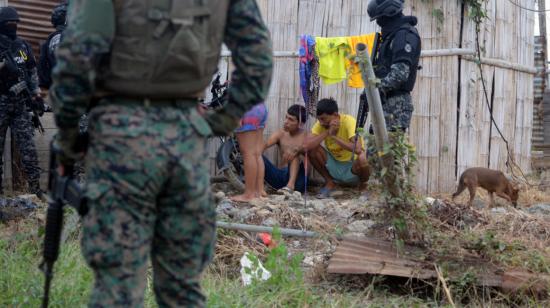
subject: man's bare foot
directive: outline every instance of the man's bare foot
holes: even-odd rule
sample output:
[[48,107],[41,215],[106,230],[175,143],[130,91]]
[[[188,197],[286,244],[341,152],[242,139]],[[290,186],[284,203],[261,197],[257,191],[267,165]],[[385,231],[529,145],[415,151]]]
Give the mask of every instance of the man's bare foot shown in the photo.
[[268,198],[268,195],[266,191],[262,191],[260,195],[260,197],[266,198],[267,196]]
[[237,202],[249,202],[257,197],[255,195],[245,194],[241,194],[239,195],[232,196],[231,195],[230,200]]

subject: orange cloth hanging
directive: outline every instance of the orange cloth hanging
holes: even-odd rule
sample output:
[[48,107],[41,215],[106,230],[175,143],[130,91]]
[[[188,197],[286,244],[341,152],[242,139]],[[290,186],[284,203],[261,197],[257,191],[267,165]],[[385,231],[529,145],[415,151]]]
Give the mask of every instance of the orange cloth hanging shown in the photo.
[[364,88],[364,85],[361,74],[358,64],[353,61],[353,57],[355,56],[356,52],[356,45],[359,43],[363,43],[367,45],[367,50],[370,56],[374,43],[376,33],[371,33],[363,35],[347,37],[348,43],[351,48],[351,57],[347,62],[346,68],[348,79],[348,86],[354,88]]

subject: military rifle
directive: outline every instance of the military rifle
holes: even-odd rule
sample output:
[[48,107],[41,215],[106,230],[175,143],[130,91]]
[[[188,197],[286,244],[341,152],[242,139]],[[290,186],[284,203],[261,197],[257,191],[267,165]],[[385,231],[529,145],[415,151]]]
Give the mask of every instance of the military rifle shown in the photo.
[[[44,272],[45,276],[45,284],[42,305],[43,308],[48,307],[50,286],[53,276],[53,271],[54,263],[58,259],[63,222],[63,210],[65,205],[68,205],[76,210],[80,216],[84,216],[88,210],[81,185],[73,178],[73,172],[72,168],[65,168],[64,175],[59,175],[58,170],[57,157],[61,150],[56,146],[53,140],[50,147],[50,159],[48,185],[49,192],[43,253],[43,260],[40,266]],[[87,142],[82,142],[84,148]]]
[[33,125],[42,135],[45,131],[42,124],[40,118],[43,114],[45,110],[43,102],[39,102],[33,98],[28,88],[26,80],[29,80],[26,72],[19,69],[13,59],[14,59],[9,46],[6,49],[0,56],[0,69],[6,68],[14,74],[17,74],[17,82],[9,88],[10,94],[14,97],[21,97],[29,107],[33,115],[32,118]]
[[43,114],[45,110],[44,109],[43,103],[36,100],[32,97],[28,88],[25,81],[23,80],[11,87],[10,91],[12,95],[22,97],[27,104],[33,114],[32,118],[33,126],[42,134],[44,134],[45,130],[40,120],[40,118]]

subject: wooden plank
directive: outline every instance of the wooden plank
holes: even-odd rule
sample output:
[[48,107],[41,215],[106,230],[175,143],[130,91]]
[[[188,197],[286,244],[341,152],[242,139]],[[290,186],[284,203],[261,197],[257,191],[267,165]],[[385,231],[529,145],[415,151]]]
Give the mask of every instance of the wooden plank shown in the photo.
[[[430,177],[429,170],[430,158],[430,149],[429,145],[430,141],[430,135],[425,132],[430,132],[430,111],[432,84],[433,79],[435,58],[425,58],[421,60],[422,70],[418,71],[417,82],[413,91],[414,107],[413,117],[410,129],[410,139],[412,143],[416,145],[418,159],[416,177],[416,186],[419,191],[426,192],[429,190],[429,183],[437,180]],[[405,11],[415,15],[424,22],[418,24],[417,28],[421,37],[423,49],[431,49],[433,46],[432,18],[428,17],[427,7],[427,3],[418,3],[417,6],[410,4],[406,5]]]
[[[451,191],[455,188],[456,174],[455,176],[456,160],[457,113],[458,93],[458,66],[459,60],[455,57],[446,57],[442,59],[441,87],[440,85],[439,102],[441,104],[440,119],[440,147],[438,185],[436,191],[441,192]],[[461,7],[454,2],[444,1],[442,9],[445,21],[442,26],[442,32],[446,34],[443,39],[444,43],[442,47],[447,48],[453,47],[457,49],[460,45],[460,11]]]

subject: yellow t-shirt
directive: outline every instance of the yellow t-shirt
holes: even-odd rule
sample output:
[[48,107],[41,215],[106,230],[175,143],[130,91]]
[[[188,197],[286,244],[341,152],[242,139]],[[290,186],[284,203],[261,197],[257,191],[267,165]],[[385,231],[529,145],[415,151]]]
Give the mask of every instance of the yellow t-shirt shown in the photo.
[[346,69],[346,62],[350,62],[346,58],[349,54],[351,52],[347,37],[332,37],[328,38],[322,37],[316,37],[315,53],[319,59],[319,76],[324,83],[328,85],[340,82],[347,78]]
[[[345,141],[350,141],[351,138],[355,136],[356,119],[352,116],[345,114],[339,114],[340,118],[340,126],[336,136]],[[350,161],[352,156],[352,152],[347,150],[343,148],[334,140],[332,136],[329,136],[323,140],[327,149],[332,155],[336,160],[344,162],[345,161]],[[328,130],[325,128],[317,121],[314,125],[311,130],[312,134],[319,135]],[[363,139],[360,135],[360,143],[363,150],[365,149]]]

